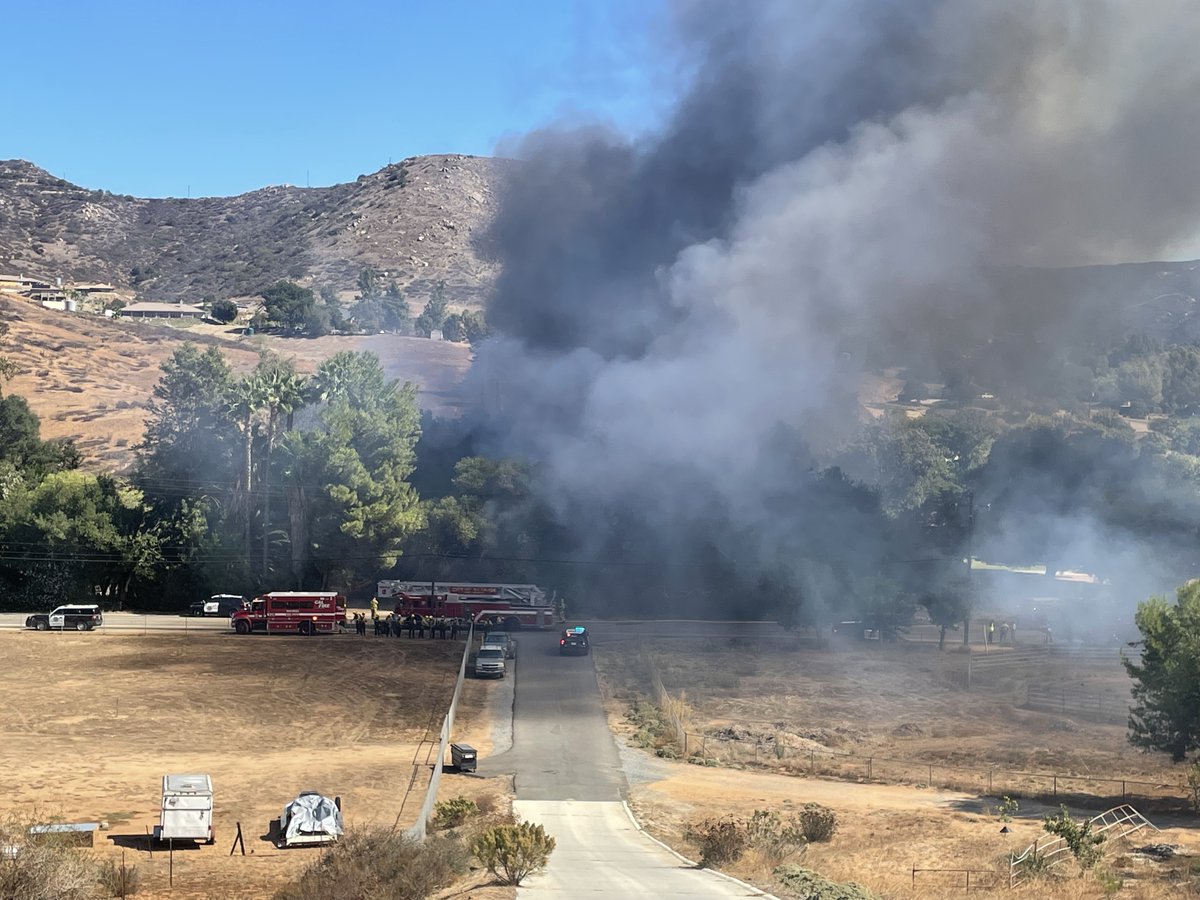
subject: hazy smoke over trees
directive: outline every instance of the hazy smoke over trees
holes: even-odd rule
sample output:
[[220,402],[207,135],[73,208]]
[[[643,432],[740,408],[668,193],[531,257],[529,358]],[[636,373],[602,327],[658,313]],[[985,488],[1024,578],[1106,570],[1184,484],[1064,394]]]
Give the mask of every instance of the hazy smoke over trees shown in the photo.
[[[796,480],[856,428],[862,416],[854,398],[859,372],[882,365],[919,367],[936,375],[942,362],[1001,333],[1022,335],[1001,360],[1002,367],[1035,366],[1055,337],[1088,326],[1088,312],[1005,290],[995,273],[1005,267],[1073,264],[1154,258],[1195,235],[1200,197],[1200,57],[1191,45],[1200,28],[1200,8],[1186,0],[1012,0],[832,0],[820,3],[695,1],[675,4],[676,35],[690,85],[659,132],[633,141],[600,127],[549,129],[525,137],[518,154],[526,159],[490,237],[505,265],[488,317],[501,334],[484,351],[473,375],[501,409],[507,448],[544,461],[546,480],[564,513],[589,500],[609,509],[616,497],[650,534],[671,533],[692,550],[676,561],[683,567],[709,534],[743,577],[775,572],[831,520],[818,491],[796,493]],[[783,578],[810,585],[819,578],[812,566]]]

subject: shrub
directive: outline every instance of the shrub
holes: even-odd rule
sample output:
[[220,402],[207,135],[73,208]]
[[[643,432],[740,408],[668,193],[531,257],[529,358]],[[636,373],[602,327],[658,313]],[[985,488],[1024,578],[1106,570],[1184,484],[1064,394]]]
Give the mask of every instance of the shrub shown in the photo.
[[1099,861],[1103,854],[1104,835],[1092,833],[1093,823],[1089,820],[1074,821],[1065,806],[1060,806],[1060,813],[1056,816],[1044,818],[1043,829],[1047,832],[1062,838],[1082,869],[1090,869]]
[[852,883],[843,884],[831,881],[823,876],[794,864],[788,864],[776,868],[773,873],[777,880],[790,892],[801,898],[820,898],[820,900],[875,900],[876,896],[867,889]]
[[377,829],[349,832],[303,872],[299,880],[275,893],[276,900],[327,900],[331,898],[386,898],[390,900],[423,900],[450,884],[467,869],[468,855],[461,841],[451,836],[432,836],[422,843],[411,838],[404,833]]
[[11,857],[0,861],[0,897],[27,900],[80,900],[94,896],[96,883],[96,871],[90,859],[76,850],[51,841],[31,840],[27,830],[30,823],[21,818],[10,816],[0,819],[0,847],[13,848]]
[[98,871],[98,879],[101,885],[114,897],[123,898],[135,895],[140,887],[140,876],[136,865],[127,866],[123,859],[120,866],[110,861],[107,865],[102,865]]
[[816,803],[807,803],[799,812],[796,817],[798,821],[798,829],[806,841],[814,843],[830,841],[836,833],[838,826],[836,815],[833,810]]
[[1117,893],[1122,889],[1124,882],[1119,873],[1105,869],[1097,869],[1095,873],[1096,878],[1106,896],[1110,896]]
[[1011,822],[1013,818],[1020,808],[1018,802],[1006,794],[994,808],[996,814],[1001,822],[1006,823]]
[[544,868],[555,846],[555,839],[547,834],[542,826],[527,822],[521,822],[516,824],[497,825],[479,834],[472,843],[471,852],[486,868],[504,884],[517,885],[527,876]]
[[479,814],[479,808],[475,802],[463,796],[458,796],[449,800],[435,803],[434,824],[436,828],[447,829],[461,826],[471,817]]
[[718,867],[736,862],[744,854],[749,842],[749,836],[745,825],[734,817],[733,818],[709,819],[688,826],[684,835],[685,840],[697,847],[700,853],[700,866],[707,868]]
[[495,795],[486,794],[478,797],[475,801],[478,812],[484,816],[491,816],[497,811],[497,801]]
[[776,812],[765,810],[756,810],[746,823],[746,829],[749,843],[762,854],[771,866],[775,867],[805,850],[808,842],[798,821],[794,819],[784,822]]

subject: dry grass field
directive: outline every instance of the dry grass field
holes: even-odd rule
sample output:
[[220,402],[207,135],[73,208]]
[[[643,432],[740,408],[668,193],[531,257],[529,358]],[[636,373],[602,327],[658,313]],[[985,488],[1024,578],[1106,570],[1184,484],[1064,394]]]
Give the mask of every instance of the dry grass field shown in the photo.
[[121,472],[133,466],[133,449],[143,438],[147,403],[160,376],[160,366],[184,341],[218,345],[236,372],[249,371],[264,349],[294,360],[299,371],[311,374],[323,360],[342,350],[368,350],[379,354],[388,376],[419,385],[421,406],[442,415],[457,415],[469,401],[458,388],[471,364],[472,353],[467,345],[390,335],[332,336],[316,339],[240,335],[240,329],[194,322],[172,325],[141,321],[108,320],[93,315],[59,313],[22,300],[0,297],[0,319],[11,326],[0,352],[20,365],[20,374],[3,388],[26,399],[41,420],[42,438],[72,438],[78,443],[88,468]]
[[[1129,846],[1111,846],[1100,866],[1108,883],[1091,875],[1044,881],[1011,896],[1101,897],[1121,880],[1121,896],[1141,898],[1200,895],[1200,837],[1192,831],[1197,820],[1182,808],[1181,773],[1158,755],[1141,753],[1127,743],[1124,726],[1024,708],[1028,681],[1120,688],[1123,671],[1112,663],[1048,657],[1039,665],[995,674],[969,692],[956,686],[955,674],[965,668],[962,656],[927,645],[848,645],[822,648],[795,643],[732,644],[726,640],[704,640],[598,646],[596,658],[615,731],[650,754],[668,741],[657,735],[653,714],[647,715],[652,663],[684,718],[692,761],[649,758],[632,792],[634,807],[652,832],[695,858],[682,836],[688,822],[762,808],[785,812],[814,801],[836,810],[842,827],[831,844],[812,844],[800,863],[838,881],[855,881],[887,897],[947,897],[963,895],[966,875],[956,872],[912,872],[913,868],[973,869],[971,894],[1008,894],[1006,853],[1023,849],[1041,835],[1041,820],[1065,801],[1079,818],[1120,803],[1120,785],[1071,779],[1068,775],[1145,780],[1162,788],[1127,785],[1133,803],[1165,831],[1136,834],[1132,844],[1180,844],[1185,855],[1160,863],[1129,852]],[[770,867],[752,852],[730,871],[769,887]],[[1005,836],[993,808],[1004,793],[1017,798],[1021,810]],[[1051,781],[1017,773],[1061,772],[1056,799]],[[1083,795],[1112,791],[1116,799]]]
[[[8,765],[0,773],[2,806],[31,820],[108,821],[109,829],[98,834],[95,856],[138,865],[144,897],[266,897],[316,858],[317,849],[279,850],[262,838],[285,804],[303,789],[341,796],[348,826],[411,824],[423,799],[422,779],[404,803],[416,759],[424,763],[429,754],[423,739],[436,734],[448,703],[463,646],[461,642],[389,640],[343,635],[314,639],[216,634],[130,636],[97,634],[0,632],[0,726]],[[168,854],[147,852],[145,835],[157,820],[162,774],[200,771],[213,776],[217,844],[174,851],[174,890],[168,890]],[[455,737],[487,749],[486,684],[466,682]],[[506,786],[449,775],[443,780],[441,796],[503,794]],[[248,855],[228,855],[240,821]]]

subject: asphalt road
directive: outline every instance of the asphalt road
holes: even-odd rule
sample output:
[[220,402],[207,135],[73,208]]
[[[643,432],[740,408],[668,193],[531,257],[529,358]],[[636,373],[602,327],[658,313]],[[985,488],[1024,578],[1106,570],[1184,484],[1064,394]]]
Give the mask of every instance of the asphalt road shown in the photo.
[[[591,656],[559,656],[556,634],[522,633],[517,664],[512,750],[487,762],[484,770],[514,772],[517,799],[513,808],[520,818],[542,824],[558,843],[546,871],[529,878],[517,892],[519,900],[553,897],[622,898],[720,898],[763,896],[762,892],[705,870],[693,868],[639,830],[622,801],[628,790],[615,742],[607,726]],[[597,640],[614,639],[622,629],[609,630],[609,624],[594,628]],[[713,634],[712,625],[695,631]]]

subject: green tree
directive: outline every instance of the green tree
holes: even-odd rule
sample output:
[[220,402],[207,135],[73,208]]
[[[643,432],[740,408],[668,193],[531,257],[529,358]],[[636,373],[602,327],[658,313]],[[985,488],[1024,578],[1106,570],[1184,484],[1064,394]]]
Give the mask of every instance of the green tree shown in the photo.
[[211,310],[212,317],[219,323],[226,324],[233,322],[236,318],[239,312],[237,304],[233,301],[228,299],[223,298],[212,301]]
[[973,606],[971,584],[964,570],[958,574],[948,574],[940,578],[934,577],[929,580],[918,596],[918,604],[925,608],[932,624],[939,627],[939,650],[944,650],[947,629],[959,623],[964,623],[969,619]]
[[1161,391],[1162,407],[1169,415],[1181,415],[1190,414],[1200,411],[1200,350],[1194,347],[1174,346],[1166,352],[1163,367],[1164,371]]
[[421,507],[408,479],[412,475],[420,421],[415,388],[387,379],[375,354],[342,352],[323,363],[313,377],[310,398],[319,405],[313,426],[286,433],[281,437],[282,481],[287,500],[293,576],[297,584],[312,581],[315,573],[322,583],[346,583],[362,570],[373,571],[394,567],[405,540],[424,523]]
[[466,331],[462,316],[459,314],[450,314],[445,318],[442,328],[444,339],[451,342],[462,342],[466,340]]
[[261,295],[264,302],[264,308],[268,321],[288,334],[308,334],[321,333],[322,313],[325,312],[324,327],[328,328],[328,313],[317,305],[313,291],[290,281],[280,281],[263,291]]
[[[22,573],[29,589],[64,595],[99,592],[122,602],[133,577],[151,575],[161,556],[154,536],[141,530],[141,493],[121,489],[112,478],[76,472],[51,473],[35,484],[9,493],[0,516],[0,541],[11,566]],[[52,573],[49,583],[42,583],[48,573]]]
[[396,332],[407,332],[411,330],[412,324],[412,314],[407,300],[393,279],[388,285],[382,295],[383,322],[384,328]]
[[946,450],[937,443],[929,431],[908,419],[902,417],[871,427],[858,446],[850,465],[862,471],[865,480],[879,486],[885,512],[893,516],[922,506],[940,494],[961,489],[955,476],[954,461],[948,458]]
[[1129,723],[1129,740],[1137,746],[1170,753],[1174,762],[1184,761],[1188,752],[1200,747],[1200,581],[1192,581],[1177,589],[1176,602],[1172,607],[1164,598],[1154,597],[1140,604],[1134,619],[1142,635],[1141,659],[1124,659],[1124,665],[1133,681],[1133,703]]
[[357,283],[362,298],[367,299],[375,297],[382,292],[380,288],[381,280],[379,273],[370,267],[365,267],[360,272]]
[[235,492],[235,505],[241,524],[243,539],[243,550],[248,561],[251,557],[252,533],[254,513],[252,497],[254,468],[253,455],[256,421],[257,415],[267,406],[263,384],[256,371],[241,378],[229,385],[225,397],[227,415],[240,432],[240,466]]
[[380,299],[372,298],[360,298],[350,309],[350,318],[358,331],[369,334],[377,333],[384,330],[385,311],[383,303]]
[[461,316],[466,339],[470,344],[478,344],[488,337],[491,333],[483,311],[464,311]]
[[441,329],[449,313],[444,282],[439,281],[435,286],[431,296],[424,309],[415,322],[415,327],[418,334],[422,336],[429,337],[433,331]]
[[283,417],[288,431],[292,430],[295,412],[305,404],[309,396],[306,380],[297,374],[292,363],[273,356],[263,356],[255,372],[259,397],[266,412],[264,432],[263,463],[261,467],[260,492],[262,499],[262,544],[261,571],[265,579],[269,569],[269,552],[271,532],[272,460],[280,417]]
[[12,395],[0,396],[0,462],[8,462],[15,470],[36,476],[51,472],[77,468],[80,462],[80,456],[74,443],[68,440],[44,441],[40,438],[40,422],[23,397]]

